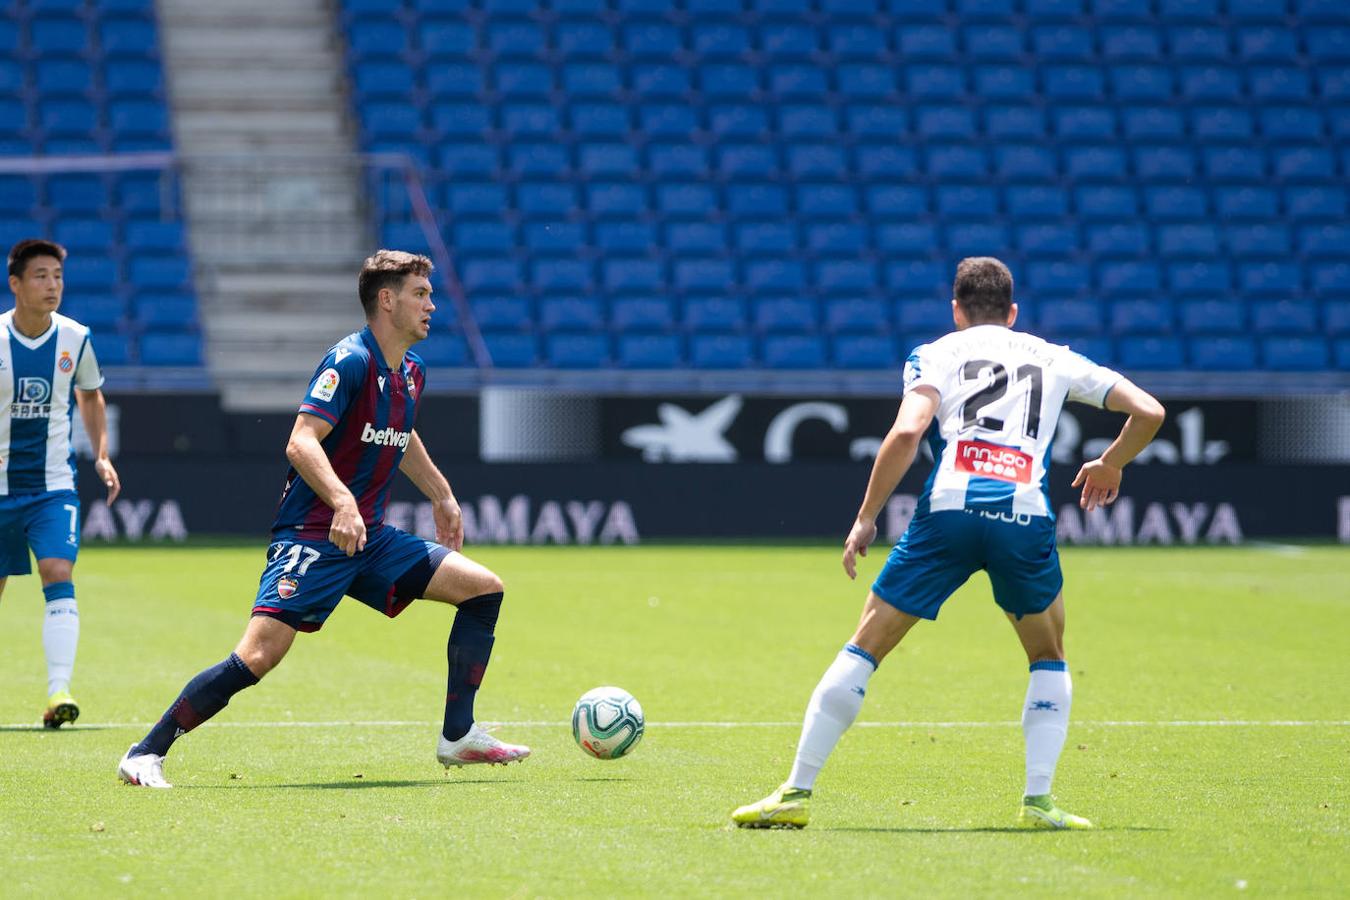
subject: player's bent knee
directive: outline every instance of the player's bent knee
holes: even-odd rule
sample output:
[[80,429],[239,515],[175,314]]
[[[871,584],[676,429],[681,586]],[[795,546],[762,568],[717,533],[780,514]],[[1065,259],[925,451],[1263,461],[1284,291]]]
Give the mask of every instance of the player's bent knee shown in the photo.
[[39,577],[44,585],[54,583],[71,581],[73,574],[73,562],[56,557],[38,560]]

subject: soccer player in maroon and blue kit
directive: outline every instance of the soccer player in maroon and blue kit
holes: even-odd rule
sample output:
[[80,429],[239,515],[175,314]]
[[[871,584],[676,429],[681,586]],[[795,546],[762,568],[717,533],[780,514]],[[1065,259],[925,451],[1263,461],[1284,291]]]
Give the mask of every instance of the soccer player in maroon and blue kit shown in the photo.
[[[429,259],[405,252],[382,250],[366,260],[359,277],[359,294],[369,324],[333,347],[324,358],[301,405],[286,451],[291,465],[273,529],[267,560],[246,632],[229,658],[195,676],[144,739],[130,748],[118,767],[119,778],[130,784],[167,788],[162,761],[175,739],[221,711],[236,692],[253,685],[282,660],[299,631],[316,632],[344,596],[350,596],[392,618],[418,597],[453,604],[458,608],[448,642],[449,673],[445,717],[436,757],[446,767],[478,763],[509,763],[529,756],[529,748],[499,741],[474,725],[473,702],[489,659],[503,595],[503,583],[493,572],[458,553],[464,540],[461,511],[447,480],[434,464],[413,427],[425,380],[424,363],[408,349],[428,335],[432,310]],[[404,472],[433,504],[437,542],[426,541],[382,523],[395,468]]]

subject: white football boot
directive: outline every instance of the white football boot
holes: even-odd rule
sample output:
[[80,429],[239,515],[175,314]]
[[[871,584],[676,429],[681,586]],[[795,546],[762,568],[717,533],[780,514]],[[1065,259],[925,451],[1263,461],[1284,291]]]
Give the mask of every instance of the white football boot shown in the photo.
[[492,736],[474,724],[464,736],[452,742],[441,735],[438,742],[437,759],[446,768],[475,764],[498,764],[505,765],[511,762],[522,760],[530,755],[530,747],[505,743]]
[[173,786],[165,780],[163,773],[163,765],[165,757],[149,753],[132,756],[130,751],[135,748],[133,744],[119,764],[117,772],[119,778],[127,784],[152,788],[168,789]]

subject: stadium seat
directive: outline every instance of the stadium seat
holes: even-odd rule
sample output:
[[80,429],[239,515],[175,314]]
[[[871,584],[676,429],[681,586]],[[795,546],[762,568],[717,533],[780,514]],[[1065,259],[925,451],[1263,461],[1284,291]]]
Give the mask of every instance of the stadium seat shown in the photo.
[[703,333],[721,333],[738,332],[744,330],[748,322],[744,302],[735,298],[715,296],[711,297],[691,297],[683,305],[683,325],[688,331]]
[[748,256],[759,255],[776,255],[789,254],[797,249],[798,241],[797,229],[791,224],[779,222],[754,222],[736,225],[734,229],[734,243],[737,249]]
[[548,365],[558,368],[592,369],[606,367],[610,362],[609,342],[607,336],[600,334],[576,334],[563,333],[550,335],[546,340]]
[[1124,337],[1118,343],[1120,365],[1127,370],[1176,370],[1185,368],[1185,351],[1183,342],[1180,338],[1166,337]]
[[1073,334],[1093,335],[1103,332],[1103,311],[1097,303],[1091,301],[1073,300],[1045,300],[1037,304],[1036,317],[1039,331],[1048,336],[1059,336]]
[[198,335],[189,333],[164,333],[150,332],[141,336],[139,343],[139,359],[142,364],[148,366],[183,367],[194,367],[202,365],[202,348]]
[[1175,313],[1171,301],[1150,299],[1122,300],[1112,304],[1110,312],[1110,326],[1112,333],[1120,335],[1147,335],[1168,334],[1172,332],[1174,327]]
[[101,367],[118,367],[130,365],[132,361],[131,342],[126,335],[111,331],[93,335],[91,341],[97,359]]
[[650,369],[669,369],[681,367],[683,361],[683,351],[681,339],[678,335],[627,334],[618,336],[618,363],[625,368]]
[[871,370],[893,370],[898,366],[899,360],[894,339],[887,335],[840,334],[832,338],[830,359],[834,367],[840,369]]
[[1192,367],[1208,371],[1249,371],[1256,368],[1258,359],[1256,341],[1247,336],[1198,336],[1189,341],[1189,362]]
[[1230,298],[1214,299],[1185,301],[1180,304],[1180,315],[1182,331],[1192,334],[1234,334],[1247,330],[1247,319],[1245,306],[1241,301]]
[[693,335],[690,339],[690,361],[696,369],[744,369],[754,364],[755,358],[753,343],[749,337],[744,335]]
[[605,318],[603,304],[599,298],[592,296],[566,296],[562,297],[543,297],[539,303],[539,324],[548,333],[583,331],[599,331],[605,327]]
[[769,335],[764,338],[762,349],[764,367],[772,369],[819,369],[825,366],[827,359],[824,337],[814,334],[801,335]]
[[1282,300],[1258,300],[1251,304],[1252,323],[1256,332],[1265,335],[1288,334],[1316,334],[1319,330],[1319,316],[1316,302],[1309,300]]
[[1320,337],[1271,337],[1262,339],[1262,355],[1265,366],[1271,370],[1292,371],[1311,371],[1325,369],[1330,361],[1327,341]]
[[155,331],[185,331],[193,329],[198,324],[196,299],[189,295],[177,294],[142,294],[137,296],[135,303],[135,319],[145,329]]
[[[97,338],[106,332],[114,332],[125,325],[127,318],[127,307],[125,302],[118,296],[93,294],[71,294],[63,298],[59,309],[60,313],[90,327]],[[97,341],[100,347],[102,341]]]

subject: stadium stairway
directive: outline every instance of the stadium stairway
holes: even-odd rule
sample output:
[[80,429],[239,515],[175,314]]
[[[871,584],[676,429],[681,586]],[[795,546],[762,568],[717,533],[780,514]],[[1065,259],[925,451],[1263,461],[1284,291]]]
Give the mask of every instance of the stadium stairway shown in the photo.
[[199,0],[157,0],[176,145],[183,160],[183,185],[193,251],[202,273],[199,286],[209,365],[229,409],[258,409],[294,404],[295,385],[308,378],[320,353],[359,322],[353,275],[371,242],[360,206],[362,172],[352,157],[354,139],[349,132],[344,63],[335,46],[330,9],[326,0],[232,0],[228,3],[204,3]]

